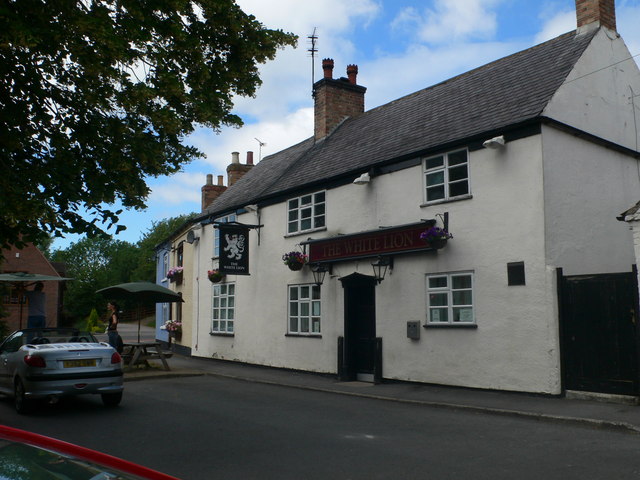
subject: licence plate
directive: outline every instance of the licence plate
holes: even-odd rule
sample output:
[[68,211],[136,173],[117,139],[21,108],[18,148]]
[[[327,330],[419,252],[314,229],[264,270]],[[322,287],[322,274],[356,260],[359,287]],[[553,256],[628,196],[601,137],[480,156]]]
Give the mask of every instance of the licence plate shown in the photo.
[[96,367],[96,359],[77,359],[75,360],[63,360],[63,367],[66,368],[89,367]]

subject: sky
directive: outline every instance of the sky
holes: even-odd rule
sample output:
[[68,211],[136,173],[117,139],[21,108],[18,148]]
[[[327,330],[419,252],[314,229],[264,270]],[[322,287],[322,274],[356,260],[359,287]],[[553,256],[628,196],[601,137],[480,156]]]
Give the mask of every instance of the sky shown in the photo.
[[[240,161],[245,164],[247,151],[254,151],[254,162],[299,142],[313,135],[313,114],[312,83],[322,78],[322,58],[334,58],[334,78],[345,76],[347,64],[358,64],[358,84],[366,87],[365,110],[374,108],[492,61],[543,42],[576,28],[575,0],[349,0],[323,0],[312,2],[292,0],[235,0],[245,12],[253,15],[266,27],[290,32],[299,36],[297,49],[289,47],[279,51],[275,60],[261,66],[260,75],[263,82],[254,98],[237,97],[232,110],[244,120],[242,128],[224,128],[218,133],[200,127],[184,141],[205,153],[206,158],[185,165],[182,171],[170,177],[152,178],[148,180],[151,191],[145,211],[124,211],[120,221],[128,228],[113,238],[135,243],[152,228],[153,222],[201,210],[201,189],[207,174],[224,175],[226,186],[226,167],[231,161],[231,152],[240,152]],[[640,64],[640,0],[616,0],[617,28],[635,60]],[[70,235],[54,242],[53,249],[64,249],[81,237]],[[310,55],[311,43],[309,37],[315,32],[317,37],[315,58]]]

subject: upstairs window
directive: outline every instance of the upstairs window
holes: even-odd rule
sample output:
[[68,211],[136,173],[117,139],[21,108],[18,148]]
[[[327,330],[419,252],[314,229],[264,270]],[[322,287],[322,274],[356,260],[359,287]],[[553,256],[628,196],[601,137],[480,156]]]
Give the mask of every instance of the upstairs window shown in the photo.
[[468,160],[468,151],[465,149],[438,155],[433,157],[426,158],[423,165],[425,177],[426,197],[426,203],[431,202],[450,199],[467,195],[470,193],[469,183]]
[[321,228],[326,226],[325,191],[315,193],[291,199],[288,202],[288,214],[287,233],[292,234]]

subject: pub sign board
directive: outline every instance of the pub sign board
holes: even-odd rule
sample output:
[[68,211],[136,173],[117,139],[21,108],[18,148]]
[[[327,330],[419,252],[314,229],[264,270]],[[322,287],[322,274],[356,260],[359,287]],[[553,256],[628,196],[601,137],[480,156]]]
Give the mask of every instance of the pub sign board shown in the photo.
[[395,254],[414,252],[434,249],[430,244],[420,238],[420,234],[436,222],[429,219],[429,221],[397,227],[382,228],[378,230],[309,241],[309,263],[319,263]]
[[249,227],[226,224],[219,224],[218,226],[220,237],[219,270],[221,273],[237,275],[250,275],[249,270]]

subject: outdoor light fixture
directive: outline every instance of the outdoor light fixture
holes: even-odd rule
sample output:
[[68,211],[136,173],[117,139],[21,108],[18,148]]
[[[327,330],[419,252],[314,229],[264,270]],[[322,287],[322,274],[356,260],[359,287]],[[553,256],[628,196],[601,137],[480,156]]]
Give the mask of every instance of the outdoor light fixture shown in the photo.
[[381,283],[384,279],[388,268],[393,268],[393,257],[384,256],[377,257],[377,261],[371,264],[373,268],[374,274],[375,280],[376,278],[377,283]]
[[492,138],[483,142],[483,146],[484,148],[493,149],[498,149],[504,147],[505,143],[505,141],[504,136],[498,136],[493,138]]
[[364,185],[368,184],[371,180],[371,177],[368,172],[366,172],[357,177],[353,182],[353,184],[360,185]]
[[326,274],[328,270],[324,265],[318,264],[314,264],[311,268],[314,279],[315,284],[318,286],[322,285]]

